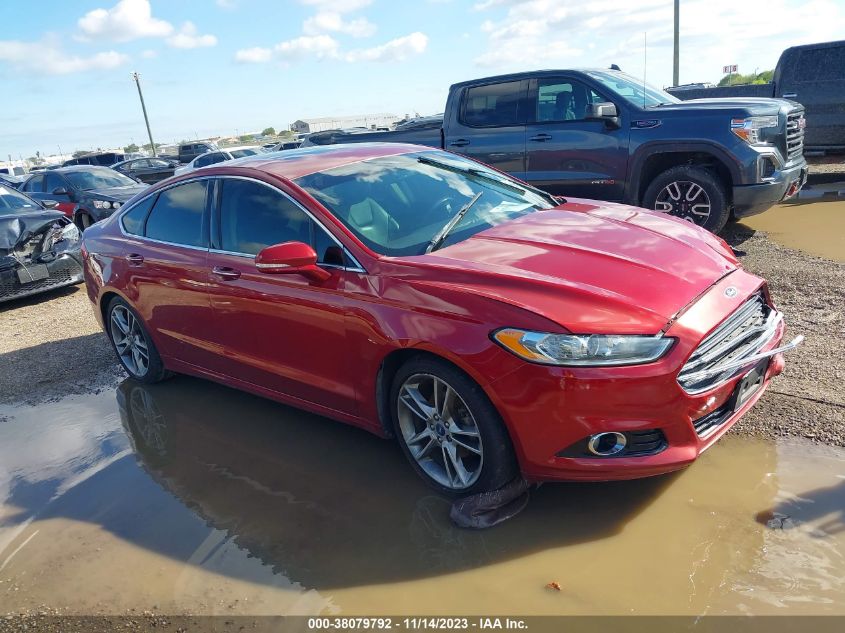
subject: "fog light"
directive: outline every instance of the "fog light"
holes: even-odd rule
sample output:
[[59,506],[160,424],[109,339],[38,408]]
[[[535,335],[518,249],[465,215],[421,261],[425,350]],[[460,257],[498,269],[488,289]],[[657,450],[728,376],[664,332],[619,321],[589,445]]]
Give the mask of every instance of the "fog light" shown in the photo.
[[624,434],[615,432],[606,432],[593,435],[590,437],[587,446],[589,452],[597,456],[606,457],[615,455],[624,450],[627,444],[627,439]]

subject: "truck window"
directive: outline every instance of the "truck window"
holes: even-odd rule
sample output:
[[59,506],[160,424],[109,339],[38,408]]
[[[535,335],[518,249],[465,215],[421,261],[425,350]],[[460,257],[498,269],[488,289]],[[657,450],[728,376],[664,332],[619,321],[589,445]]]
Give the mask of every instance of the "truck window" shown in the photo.
[[799,57],[796,74],[796,82],[807,82],[837,80],[845,79],[845,47],[832,47],[828,48],[819,48],[802,50]]
[[497,127],[515,125],[519,125],[519,102],[521,97],[520,80],[502,83],[483,85],[469,88],[465,93],[464,100],[462,122],[466,125],[476,127]]
[[554,122],[583,120],[587,118],[590,104],[608,101],[581,82],[558,78],[551,78],[539,80],[535,112],[535,122]]

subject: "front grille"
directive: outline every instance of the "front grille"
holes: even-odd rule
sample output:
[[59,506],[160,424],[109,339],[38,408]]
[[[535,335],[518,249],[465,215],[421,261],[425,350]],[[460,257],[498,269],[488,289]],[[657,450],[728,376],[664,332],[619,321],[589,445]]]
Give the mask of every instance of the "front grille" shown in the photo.
[[799,111],[788,114],[787,118],[786,137],[786,152],[788,161],[803,156],[804,136],[804,115],[802,111]]
[[705,438],[714,432],[725,423],[732,413],[732,409],[729,402],[713,411],[698,419],[693,422],[693,426],[697,434],[701,438]]
[[22,284],[13,278],[0,280],[0,299],[6,299],[21,295],[27,295],[39,291],[47,290],[51,288],[69,284],[73,278],[74,274],[78,274],[78,267],[63,267],[50,270],[50,277],[32,283]]
[[721,366],[752,356],[760,351],[773,337],[782,318],[778,312],[768,306],[761,294],[756,294],[735,311],[701,342],[678,374],[678,383],[687,393],[694,394],[706,391],[731,378],[741,371],[743,367],[731,367],[721,370]]

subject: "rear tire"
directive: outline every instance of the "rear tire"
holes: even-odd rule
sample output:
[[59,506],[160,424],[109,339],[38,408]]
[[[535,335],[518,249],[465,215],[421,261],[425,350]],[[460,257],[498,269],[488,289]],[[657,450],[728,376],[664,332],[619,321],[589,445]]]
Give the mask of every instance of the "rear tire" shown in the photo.
[[408,361],[396,372],[390,392],[391,414],[394,431],[404,454],[416,472],[431,486],[443,494],[458,497],[496,490],[515,478],[519,471],[510,437],[498,412],[481,388],[467,376],[449,363],[427,356],[419,356]]
[[730,208],[725,186],[717,174],[705,167],[692,165],[681,165],[669,169],[658,175],[649,185],[643,197],[643,207],[663,212],[689,221],[713,233],[719,233],[725,226],[730,216]]
[[147,330],[138,314],[121,297],[114,297],[109,303],[106,313],[106,327],[109,338],[121,364],[132,379],[149,384],[156,383],[170,377],[171,373],[166,370],[159,354]]

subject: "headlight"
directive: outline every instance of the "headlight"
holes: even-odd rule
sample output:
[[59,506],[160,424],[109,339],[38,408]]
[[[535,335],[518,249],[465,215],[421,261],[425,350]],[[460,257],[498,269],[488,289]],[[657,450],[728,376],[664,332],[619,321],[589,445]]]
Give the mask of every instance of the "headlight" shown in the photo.
[[121,203],[116,201],[112,203],[112,207],[115,209],[119,209],[121,207]]
[[754,145],[760,143],[760,130],[767,128],[776,128],[779,124],[778,116],[757,116],[731,120],[731,131],[737,136],[749,144]]
[[102,209],[108,209],[112,208],[112,203],[109,201],[98,200],[94,200],[93,203],[95,207],[95,208]]
[[78,229],[75,224],[71,223],[62,229],[61,234],[61,239],[66,240],[70,242],[74,241],[78,241],[80,237],[80,233]]
[[564,366],[608,366],[631,365],[651,362],[661,357],[674,344],[674,339],[660,336],[628,335],[577,335],[551,334],[506,328],[496,331],[493,335],[494,340],[506,349],[525,360],[542,364]]

